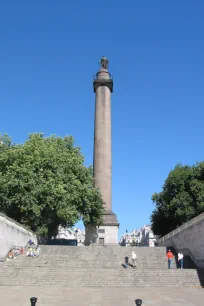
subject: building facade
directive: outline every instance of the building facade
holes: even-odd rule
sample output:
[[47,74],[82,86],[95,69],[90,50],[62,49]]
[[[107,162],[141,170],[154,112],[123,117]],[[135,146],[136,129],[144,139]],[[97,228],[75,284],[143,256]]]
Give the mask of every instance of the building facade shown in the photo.
[[85,231],[80,230],[82,229],[74,228],[70,228],[62,227],[60,226],[58,231],[58,235],[57,235],[56,239],[62,239],[73,240],[77,240],[77,246],[84,246],[85,236]]
[[153,247],[155,246],[156,238],[156,237],[153,232],[150,225],[144,225],[142,228],[136,229],[130,232],[126,231],[122,236],[120,240],[120,245],[123,246],[144,246]]

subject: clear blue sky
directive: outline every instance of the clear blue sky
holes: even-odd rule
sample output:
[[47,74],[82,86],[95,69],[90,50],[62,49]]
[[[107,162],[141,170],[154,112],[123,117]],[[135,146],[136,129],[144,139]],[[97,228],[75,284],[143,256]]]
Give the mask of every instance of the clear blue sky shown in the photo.
[[204,159],[204,144],[203,140],[204,86],[204,4],[203,0],[167,1],[161,0],[135,1],[99,1],[87,0],[70,1],[64,0],[14,1],[1,1],[0,16],[0,91],[1,115],[0,132],[7,132],[15,142],[24,142],[28,134],[34,132],[44,132],[46,136],[53,134],[60,136],[73,135],[86,158],[86,165],[92,164],[93,148],[94,98],[92,79],[98,68],[98,61],[102,55],[108,56],[110,64],[109,68],[114,77],[114,93],[112,97],[113,170],[113,209],[117,213],[120,224],[120,234],[126,230],[140,227],[149,222],[149,217],[154,207],[151,201],[152,193],[159,192],[168,173],[178,163],[191,164]]

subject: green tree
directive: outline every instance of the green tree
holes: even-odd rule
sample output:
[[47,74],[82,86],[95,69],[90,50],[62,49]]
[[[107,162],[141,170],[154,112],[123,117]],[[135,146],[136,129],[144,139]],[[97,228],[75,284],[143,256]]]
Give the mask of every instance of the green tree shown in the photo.
[[6,135],[0,137],[0,211],[19,222],[29,227],[39,235],[49,237],[56,234],[57,229],[59,225],[73,226],[78,221],[82,219],[85,223],[91,223],[94,225],[101,225],[103,210],[102,198],[98,190],[93,187],[93,182],[92,169],[84,166],[84,158],[80,152],[80,148],[74,147],[74,141],[72,137],[66,137],[62,138],[54,136],[45,138],[42,134],[30,134],[28,139],[24,144],[18,145],[12,144],[11,139]]
[[169,173],[168,177],[165,181],[164,185],[161,192],[153,194],[152,197],[153,202],[157,205],[151,216],[152,229],[156,235],[162,236],[168,233],[184,223],[195,217],[204,211],[204,162],[201,163],[198,163],[193,167],[187,166],[177,165],[174,170]]

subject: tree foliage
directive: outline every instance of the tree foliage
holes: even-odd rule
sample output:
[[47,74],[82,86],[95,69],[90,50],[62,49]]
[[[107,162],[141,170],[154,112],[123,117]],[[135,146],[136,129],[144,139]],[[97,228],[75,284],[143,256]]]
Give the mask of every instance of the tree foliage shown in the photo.
[[18,145],[13,144],[10,138],[6,135],[0,136],[0,211],[19,222],[29,227],[38,234],[47,237],[55,234],[59,225],[72,226],[81,219],[86,223],[91,223],[98,226],[102,222],[103,207],[102,200],[99,191],[93,187],[92,169],[84,166],[84,158],[81,153],[79,148],[74,147],[74,141],[72,137],[67,137],[63,138],[52,136],[47,138],[40,134],[30,134],[28,139],[24,144]]
[[164,185],[161,192],[153,194],[152,199],[156,206],[156,207],[151,216],[152,229],[156,235],[162,236],[168,233],[184,223],[195,217],[204,211],[204,162],[195,164],[195,166],[187,166],[177,165],[174,170],[169,173],[168,177],[165,181]]

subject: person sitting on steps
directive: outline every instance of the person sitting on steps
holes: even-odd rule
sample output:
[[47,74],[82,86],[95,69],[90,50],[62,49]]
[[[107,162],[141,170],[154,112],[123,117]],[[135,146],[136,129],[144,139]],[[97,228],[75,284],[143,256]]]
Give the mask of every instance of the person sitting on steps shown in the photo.
[[129,264],[129,259],[126,255],[125,260],[125,262],[124,267],[127,268]]
[[33,249],[30,247],[29,247],[26,255],[29,257],[33,257],[34,255]]
[[13,252],[11,250],[8,254],[8,259],[13,259],[14,257]]

